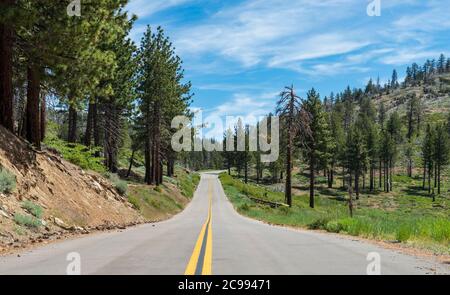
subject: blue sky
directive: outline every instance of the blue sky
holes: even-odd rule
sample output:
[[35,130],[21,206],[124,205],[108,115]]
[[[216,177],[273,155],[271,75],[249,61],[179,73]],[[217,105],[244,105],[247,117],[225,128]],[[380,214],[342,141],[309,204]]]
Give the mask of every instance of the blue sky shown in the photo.
[[371,77],[375,79],[379,76],[382,82],[388,80],[394,68],[398,69],[400,78],[404,77],[406,66],[413,62],[423,63],[427,59],[437,58],[441,52],[450,57],[450,0],[381,0],[381,17],[368,17],[366,10],[370,0],[131,0],[129,11],[140,17],[131,35],[138,43],[147,24],[155,27],[160,25],[166,30],[184,63],[186,78],[193,82],[194,108],[202,108],[206,114],[257,116],[263,115],[273,110],[279,92],[287,85],[294,84],[300,96],[305,96],[306,91],[314,87],[323,95],[343,90],[348,84],[352,87],[363,87]]

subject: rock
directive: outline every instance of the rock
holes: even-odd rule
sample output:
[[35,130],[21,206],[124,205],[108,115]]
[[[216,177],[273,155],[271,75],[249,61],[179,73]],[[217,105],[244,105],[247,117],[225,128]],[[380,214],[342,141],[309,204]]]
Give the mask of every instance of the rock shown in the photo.
[[82,227],[76,226],[74,226],[74,230],[76,231],[83,232],[86,230]]
[[9,218],[9,214],[8,214],[2,210],[0,210],[0,216],[2,216],[6,218]]
[[92,183],[96,192],[99,193],[101,193],[103,190],[103,188],[98,182],[94,181]]
[[71,227],[65,224],[64,221],[63,221],[60,219],[56,217],[54,217],[54,223],[58,226],[66,230],[70,230],[71,228]]

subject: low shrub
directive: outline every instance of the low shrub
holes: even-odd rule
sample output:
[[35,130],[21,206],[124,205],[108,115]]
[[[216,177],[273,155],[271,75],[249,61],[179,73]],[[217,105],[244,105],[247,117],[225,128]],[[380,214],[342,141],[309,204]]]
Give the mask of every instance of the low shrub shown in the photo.
[[308,224],[308,228],[311,229],[315,230],[322,229],[326,229],[326,226],[330,220],[327,218],[319,218],[312,222],[313,223]]
[[396,239],[401,242],[405,242],[410,239],[410,238],[412,234],[412,230],[410,226],[406,225],[403,225],[399,227],[396,233]]
[[140,202],[139,201],[137,197],[133,196],[129,196],[128,199],[128,200],[136,210],[140,210],[141,208]]
[[0,193],[6,193],[8,194],[13,192],[16,186],[16,178],[14,175],[4,168],[0,168]]
[[119,177],[117,174],[107,173],[105,175],[110,181],[118,193],[123,196],[127,195],[128,189],[128,183],[125,181],[119,178]]
[[42,225],[42,221],[33,216],[18,214],[18,213],[14,215],[14,220],[18,225],[25,226],[31,228],[38,228]]
[[331,221],[327,223],[325,227],[328,232],[337,233],[341,232],[342,228],[343,230],[342,224],[341,224],[337,221]]
[[35,217],[39,219],[41,219],[42,218],[43,210],[39,205],[33,203],[33,202],[26,200],[22,205],[22,207]]
[[239,209],[241,211],[248,211],[250,210],[250,206],[246,203],[245,203],[241,205],[240,204]]

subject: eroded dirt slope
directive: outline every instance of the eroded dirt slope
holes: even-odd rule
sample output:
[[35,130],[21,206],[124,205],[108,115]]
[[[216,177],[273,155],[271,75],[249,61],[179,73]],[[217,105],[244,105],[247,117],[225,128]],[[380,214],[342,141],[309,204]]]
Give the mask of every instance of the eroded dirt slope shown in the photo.
[[[96,229],[108,229],[119,228],[143,222],[144,220],[125,198],[118,194],[108,181],[98,174],[91,172],[85,172],[78,167],[61,159],[58,155],[50,151],[36,152],[24,141],[16,137],[0,126],[0,165],[15,175],[17,183],[16,188],[12,194],[0,194],[0,252],[12,247],[18,248],[26,244],[59,238],[65,234],[74,232],[87,233]],[[28,218],[34,218],[24,204],[26,201],[41,207],[43,211],[41,226],[18,225],[17,215]]]

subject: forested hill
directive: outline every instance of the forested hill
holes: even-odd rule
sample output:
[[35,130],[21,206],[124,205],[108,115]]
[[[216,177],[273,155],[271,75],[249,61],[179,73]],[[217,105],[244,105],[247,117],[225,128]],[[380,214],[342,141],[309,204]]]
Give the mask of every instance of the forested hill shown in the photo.
[[450,58],[446,58],[443,54],[437,59],[428,60],[420,67],[416,62],[407,67],[404,81],[399,81],[397,70],[393,70],[392,77],[386,83],[381,84],[379,78],[375,79],[370,79],[364,89],[347,87],[345,90],[337,94],[332,93],[324,98],[324,104],[329,106],[337,101],[351,101],[358,105],[366,98],[370,98],[378,109],[380,108],[388,113],[397,111],[402,115],[406,115],[408,103],[414,97],[420,99],[422,115],[426,117],[433,114],[435,119],[446,119],[448,111],[450,108]]

